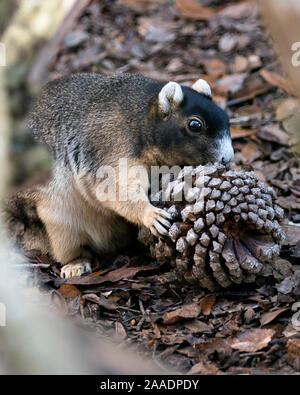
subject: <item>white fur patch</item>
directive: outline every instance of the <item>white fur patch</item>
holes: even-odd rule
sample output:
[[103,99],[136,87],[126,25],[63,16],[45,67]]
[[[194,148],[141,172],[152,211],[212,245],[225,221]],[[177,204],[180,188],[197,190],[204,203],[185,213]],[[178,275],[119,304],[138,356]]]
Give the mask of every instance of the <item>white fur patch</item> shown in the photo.
[[181,103],[184,97],[183,94],[181,86],[177,83],[172,81],[170,81],[162,88],[160,92],[158,97],[159,99],[159,106],[162,111],[163,112],[167,114],[170,110],[172,102],[177,105]]
[[202,79],[198,79],[192,86],[192,90],[193,89],[199,93],[203,94],[209,97],[211,97],[212,96],[211,89],[209,85],[206,81]]
[[61,277],[64,278],[78,277],[84,275],[82,274],[90,273],[92,272],[91,265],[90,261],[78,259],[78,260],[72,262],[63,266],[61,270]]
[[228,163],[232,161],[234,157],[234,152],[231,139],[229,138],[231,137],[225,137],[221,139],[219,143],[218,160],[219,162],[223,162]]

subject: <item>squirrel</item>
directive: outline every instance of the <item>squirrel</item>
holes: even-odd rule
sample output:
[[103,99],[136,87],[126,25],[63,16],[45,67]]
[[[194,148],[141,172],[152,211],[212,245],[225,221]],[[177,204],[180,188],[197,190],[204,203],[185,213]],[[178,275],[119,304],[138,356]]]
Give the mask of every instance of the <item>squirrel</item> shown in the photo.
[[[149,179],[118,175],[120,170],[119,160],[125,157],[128,168],[139,166],[150,174],[151,166],[196,165],[217,162],[229,163],[234,158],[228,116],[212,99],[210,86],[202,78],[195,82],[192,87],[182,86],[175,82],[161,82],[141,75],[121,74],[107,76],[91,73],[78,73],[53,80],[45,85],[29,116],[28,124],[37,140],[48,145],[53,155],[54,161],[52,178],[47,185],[37,187],[33,190],[17,194],[11,201],[9,210],[11,214],[22,219],[24,226],[22,244],[25,249],[36,249],[49,254],[62,265],[61,277],[67,278],[91,272],[91,250],[100,253],[115,252],[130,242],[132,224],[147,226],[155,236],[165,235],[170,227],[171,214],[151,204],[148,197]],[[139,191],[140,199],[100,199],[98,191],[100,180],[98,176],[99,169],[107,166],[116,169],[116,190],[120,190],[120,181],[126,181],[128,191]],[[112,180],[108,177],[108,186]]]

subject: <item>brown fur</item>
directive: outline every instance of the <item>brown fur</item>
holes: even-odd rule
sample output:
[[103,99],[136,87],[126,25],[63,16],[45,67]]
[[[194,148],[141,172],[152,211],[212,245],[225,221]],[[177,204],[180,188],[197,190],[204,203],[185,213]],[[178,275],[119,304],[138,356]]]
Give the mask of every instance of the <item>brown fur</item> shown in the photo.
[[[157,100],[158,95],[165,83],[134,75],[121,75],[106,77],[94,74],[78,74],[56,80],[48,84],[43,91],[29,118],[29,124],[38,140],[47,143],[53,153],[54,161],[53,175],[51,181],[45,186],[15,197],[11,202],[9,210],[12,218],[24,219],[24,230],[21,244],[28,249],[39,249],[50,254],[63,265],[67,265],[68,269],[62,269],[65,276],[79,275],[89,268],[79,269],[78,264],[81,259],[85,266],[90,259],[90,253],[86,246],[98,252],[115,252],[130,241],[132,234],[132,223],[149,227],[156,234],[163,233],[169,225],[166,213],[150,204],[148,198],[149,181],[144,178],[127,178],[129,192],[139,187],[143,196],[137,201],[99,201],[97,190],[99,183],[97,172],[102,165],[109,165],[117,170],[119,158],[128,158],[128,167],[140,165],[149,173],[151,165],[192,165],[216,160],[216,141],[222,138],[224,133],[228,133],[226,115],[212,101],[189,88],[182,87],[185,97],[182,107],[171,105],[172,111],[168,114],[161,114]],[[204,111],[210,124],[210,131],[198,138],[188,135],[185,131],[187,119],[193,113],[195,107]],[[117,180],[116,186],[118,191],[121,180]]]

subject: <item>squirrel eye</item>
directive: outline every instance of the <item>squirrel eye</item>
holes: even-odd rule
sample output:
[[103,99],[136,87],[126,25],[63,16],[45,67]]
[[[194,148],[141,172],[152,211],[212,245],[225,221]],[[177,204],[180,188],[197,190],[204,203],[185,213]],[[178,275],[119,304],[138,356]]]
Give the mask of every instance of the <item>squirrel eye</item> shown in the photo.
[[191,132],[198,133],[202,132],[205,128],[205,124],[203,120],[201,119],[195,118],[188,120],[188,128]]

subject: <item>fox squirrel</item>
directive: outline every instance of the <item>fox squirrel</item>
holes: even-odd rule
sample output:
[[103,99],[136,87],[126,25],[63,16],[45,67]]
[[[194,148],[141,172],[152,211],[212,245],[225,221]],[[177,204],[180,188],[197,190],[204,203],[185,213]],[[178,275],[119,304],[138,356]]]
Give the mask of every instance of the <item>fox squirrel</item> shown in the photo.
[[[144,225],[156,235],[165,235],[170,224],[168,213],[152,205],[148,198],[149,179],[144,177],[120,176],[120,159],[125,157],[129,170],[134,166],[142,167],[149,175],[151,166],[196,165],[217,161],[227,163],[233,159],[233,150],[230,135],[229,120],[225,112],[212,101],[210,86],[201,78],[190,88],[174,82],[163,83],[140,75],[123,74],[110,76],[88,73],[79,73],[54,80],[46,84],[29,117],[29,125],[35,137],[49,146],[54,157],[53,176],[48,184],[17,195],[11,199],[9,211],[24,222],[24,230],[21,244],[27,249],[37,249],[49,254],[62,265],[61,276],[66,278],[91,272],[91,249],[100,252],[114,252],[130,241],[132,224]],[[117,170],[116,185],[117,193],[120,188],[120,183],[125,181],[129,192],[139,189],[140,199],[100,199],[98,191],[100,182],[98,173],[105,165]],[[108,185],[113,181],[108,177]]]

